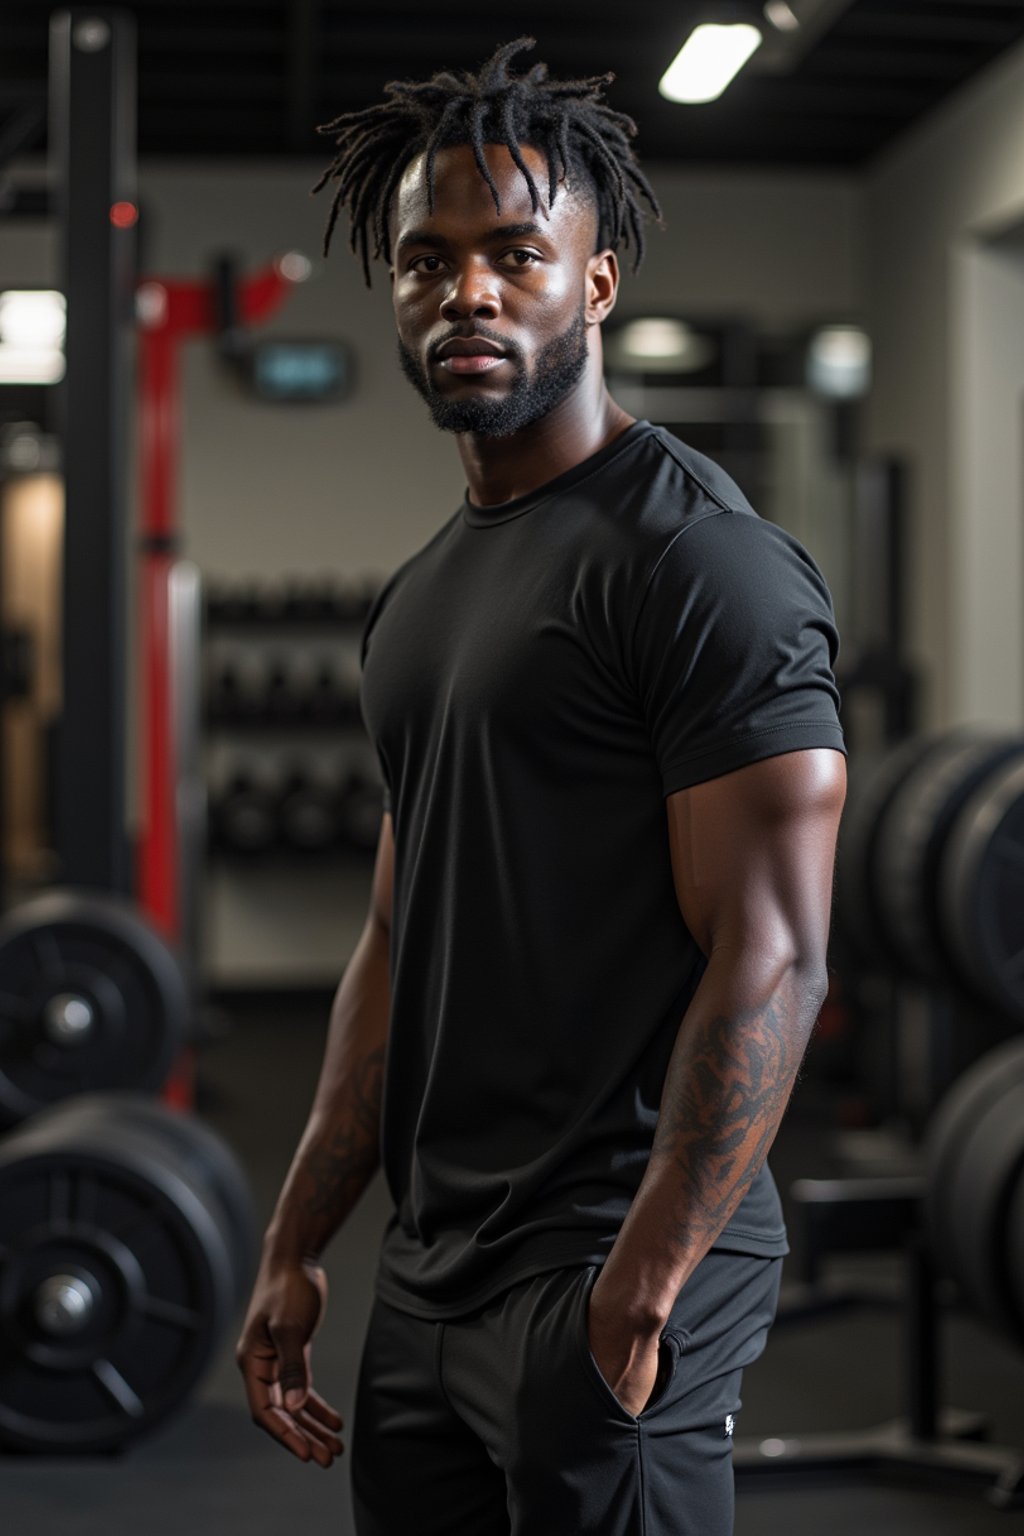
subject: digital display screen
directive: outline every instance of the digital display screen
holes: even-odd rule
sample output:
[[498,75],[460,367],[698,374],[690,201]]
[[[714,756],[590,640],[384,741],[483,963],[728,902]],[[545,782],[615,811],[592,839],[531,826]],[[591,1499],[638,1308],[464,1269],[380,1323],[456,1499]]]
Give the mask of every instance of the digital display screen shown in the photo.
[[251,377],[254,390],[258,397],[271,402],[315,402],[340,399],[351,389],[353,368],[350,349],[342,342],[322,340],[302,340],[298,341],[266,340],[255,343],[251,356]]

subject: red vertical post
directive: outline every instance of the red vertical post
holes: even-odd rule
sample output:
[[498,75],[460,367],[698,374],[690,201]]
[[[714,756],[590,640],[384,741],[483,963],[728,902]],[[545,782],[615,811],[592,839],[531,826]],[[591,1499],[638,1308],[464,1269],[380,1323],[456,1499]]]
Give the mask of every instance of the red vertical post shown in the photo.
[[[177,469],[180,453],[180,347],[187,338],[215,334],[216,311],[212,286],[208,281],[146,280],[138,290],[140,394],[140,534],[141,566],[139,578],[141,773],[142,799],[136,865],[136,893],[143,910],[172,943],[181,943],[178,824],[176,799],[177,759],[171,690],[170,617],[170,573],[178,551],[177,514]],[[239,319],[250,324],[270,315],[280,304],[292,283],[276,263],[244,280],[239,287]],[[177,1107],[190,1107],[193,1099],[193,1061],[188,1051],[164,1088],[164,1099]]]

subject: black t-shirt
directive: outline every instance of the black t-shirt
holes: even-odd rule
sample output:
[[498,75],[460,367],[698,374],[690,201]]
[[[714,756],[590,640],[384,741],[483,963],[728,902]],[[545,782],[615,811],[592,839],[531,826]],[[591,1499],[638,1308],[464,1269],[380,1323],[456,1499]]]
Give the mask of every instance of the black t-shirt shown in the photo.
[[[602,451],[526,497],[483,510],[467,502],[387,583],[366,621],[362,706],[387,785],[395,835],[390,1027],[382,1122],[382,1160],[395,1211],[384,1238],[376,1286],[383,1300],[419,1316],[446,1317],[469,1311],[524,1277],[557,1267],[604,1262],[648,1162],[668,1056],[706,962],[680,915],[671,872],[665,796],[772,755],[808,748],[844,748],[832,667],[839,646],[830,595],[816,564],[793,537],[757,515],[724,472],[665,431],[639,421]],[[787,1252],[780,1200],[766,1166],[715,1247],[771,1256]]]

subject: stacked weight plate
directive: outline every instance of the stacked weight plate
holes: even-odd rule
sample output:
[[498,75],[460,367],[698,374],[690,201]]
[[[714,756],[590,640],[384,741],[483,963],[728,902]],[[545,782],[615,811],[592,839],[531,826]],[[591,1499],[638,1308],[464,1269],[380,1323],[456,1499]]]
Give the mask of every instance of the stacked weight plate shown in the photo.
[[249,1283],[256,1228],[246,1179],[228,1147],[205,1126],[139,1095],[87,1095],[42,1112],[0,1143],[0,1444],[25,1450],[93,1452],[117,1448],[154,1427],[184,1399],[203,1373]]
[[953,1277],[972,1308],[1024,1345],[1024,1038],[1016,1037],[986,1054],[963,1073],[943,1099],[929,1123],[926,1149],[928,1172],[927,1218],[933,1249],[941,1271]]
[[853,766],[837,861],[837,914],[848,943],[857,959],[940,985],[954,983],[1011,1021],[1024,1023],[1024,739],[965,729],[942,735],[912,738],[883,756]]
[[103,893],[52,890],[13,909],[0,920],[0,1127],[15,1124],[50,1105],[80,1093],[110,1089],[157,1090],[165,1080],[185,1041],[189,1010],[188,989],[179,959],[131,903]]

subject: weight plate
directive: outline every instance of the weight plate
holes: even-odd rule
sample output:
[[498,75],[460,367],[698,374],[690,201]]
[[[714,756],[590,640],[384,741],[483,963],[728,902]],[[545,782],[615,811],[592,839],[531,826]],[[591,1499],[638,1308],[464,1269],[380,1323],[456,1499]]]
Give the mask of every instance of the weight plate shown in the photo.
[[1015,1185],[1024,1170],[1024,1082],[1009,1082],[967,1134],[952,1172],[948,1196],[956,1261],[955,1277],[978,1312],[997,1326],[1016,1334],[1019,1320],[1012,1305],[1009,1266],[1008,1209]]
[[1016,1323],[1016,1331],[1019,1337],[1024,1337],[1024,1174],[1017,1179],[1009,1204],[1007,1216],[1007,1264],[1008,1302]]
[[235,1303],[246,1300],[252,1277],[259,1234],[250,1183],[229,1143],[195,1115],[172,1110],[156,1100],[132,1093],[108,1093],[83,1096],[42,1114],[33,1121],[33,1128],[45,1125],[49,1116],[60,1115],[65,1127],[110,1122],[128,1126],[152,1139],[155,1156],[173,1155],[177,1165],[193,1188],[203,1188],[216,1204],[217,1223],[228,1244],[235,1276]]
[[1024,741],[1017,755],[987,776],[964,805],[951,832],[940,866],[940,901],[943,926],[962,969],[982,995],[1015,1021],[1024,1022]]
[[944,744],[945,736],[913,736],[883,754],[855,759],[849,764],[847,796],[840,827],[836,864],[836,915],[843,932],[858,957],[868,963],[892,965],[893,955],[880,919],[875,868],[879,821],[910,769]]
[[233,1282],[230,1256],[210,1199],[181,1174],[173,1156],[157,1156],[152,1138],[115,1119],[64,1125],[56,1111],[8,1136],[0,1146],[0,1335],[0,1444],[22,1449],[90,1453],[115,1448],[148,1431],[180,1402],[203,1373],[232,1310]]
[[0,919],[0,1124],[12,1125],[51,1103],[95,1088],[157,1089],[162,1084],[184,1044],[188,1015],[188,991],[180,963],[168,945],[131,903],[105,893],[52,890],[17,907]]
[[897,788],[878,824],[876,861],[879,916],[906,970],[924,981],[955,981],[960,979],[951,959],[950,949],[939,923],[938,872],[942,849],[957,814],[978,783],[1020,748],[1020,740],[970,732],[951,733],[935,751],[913,766]]
[[1007,1088],[1024,1082],[1024,1039],[1017,1037],[988,1052],[959,1077],[943,1097],[929,1120],[924,1147],[927,1170],[926,1214],[933,1252],[939,1267],[944,1273],[956,1274],[959,1268],[957,1211],[952,1197],[954,1178],[965,1145],[975,1126],[984,1119],[991,1105],[998,1101]]

